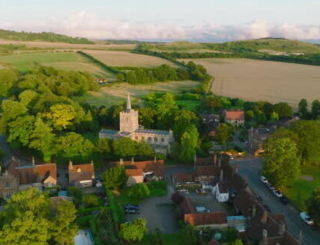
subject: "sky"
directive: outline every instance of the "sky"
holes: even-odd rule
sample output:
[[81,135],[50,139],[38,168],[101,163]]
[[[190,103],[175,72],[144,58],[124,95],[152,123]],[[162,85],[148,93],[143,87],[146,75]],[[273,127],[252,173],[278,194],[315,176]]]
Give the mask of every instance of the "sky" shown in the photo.
[[127,39],[150,40],[213,40],[218,41],[271,37],[279,37],[304,40],[320,40],[320,0],[314,0],[196,0],[164,0],[160,1],[152,0],[59,0],[50,1],[46,0],[0,0],[0,28],[19,31],[54,32],[74,36],[79,36],[94,39]]

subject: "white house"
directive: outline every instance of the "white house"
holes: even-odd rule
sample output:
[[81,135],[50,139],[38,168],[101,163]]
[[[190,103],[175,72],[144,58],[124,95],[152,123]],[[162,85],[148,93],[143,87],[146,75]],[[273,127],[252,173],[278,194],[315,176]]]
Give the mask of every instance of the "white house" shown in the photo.
[[218,182],[216,185],[211,188],[210,187],[212,195],[214,195],[218,202],[226,202],[230,199],[229,198],[228,184],[224,182]]

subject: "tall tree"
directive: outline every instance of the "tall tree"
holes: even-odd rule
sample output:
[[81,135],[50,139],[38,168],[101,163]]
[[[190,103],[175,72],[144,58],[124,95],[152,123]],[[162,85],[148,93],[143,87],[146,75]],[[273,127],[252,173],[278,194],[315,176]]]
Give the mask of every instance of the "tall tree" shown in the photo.
[[30,148],[32,148],[40,151],[43,155],[44,162],[45,161],[49,161],[51,160],[51,156],[56,153],[55,140],[55,135],[51,132],[54,130],[47,125],[43,122],[41,118],[37,118],[35,124],[35,128],[31,135],[30,140]]
[[298,105],[298,110],[301,115],[303,119],[307,119],[306,118],[308,114],[308,103],[306,99],[301,99]]
[[121,157],[131,156],[135,156],[136,154],[136,142],[128,138],[124,137],[117,140],[114,140],[113,143],[114,154]]
[[1,70],[0,71],[0,96],[1,96],[5,97],[9,95],[9,91],[13,86],[14,84],[18,79],[17,73],[13,70],[9,69],[3,69]]
[[8,142],[18,141],[20,143],[24,146],[28,146],[30,142],[31,135],[34,129],[35,117],[30,115],[26,115],[28,116],[22,116],[15,120],[9,123],[9,133]]
[[196,149],[198,148],[199,138],[199,134],[197,128],[193,125],[191,125],[182,135],[181,139],[179,155],[179,160],[183,161],[184,162],[189,162],[193,160],[196,153]]
[[58,204],[57,208],[53,224],[52,223],[53,235],[53,239],[57,245],[66,245],[73,244],[74,238],[78,231],[78,227],[75,223],[76,213],[77,211],[73,203],[69,201],[62,201]]
[[234,129],[232,125],[229,125],[225,123],[221,123],[216,129],[216,137],[215,135],[216,140],[220,143],[223,148],[226,149],[227,143],[232,139],[232,135],[234,131]]
[[136,154],[139,156],[154,156],[155,153],[153,149],[149,144],[144,141],[139,141],[141,142],[135,142],[136,146]]
[[124,166],[117,166],[109,169],[101,174],[102,181],[106,188],[114,189],[118,190],[119,189],[125,185],[128,179],[128,176],[126,175],[125,168]]
[[132,221],[133,222],[125,223],[124,223],[120,225],[120,229],[119,236],[122,238],[126,241],[133,241],[131,242],[137,241],[141,241],[147,232],[148,230],[146,226],[146,220],[145,220],[141,218],[137,218]]
[[59,130],[59,131],[67,129],[68,126],[72,125],[73,122],[71,122],[75,119],[76,115],[76,112],[73,106],[64,104],[57,104],[50,107],[50,113],[47,114],[47,117],[52,120],[54,129]]
[[320,101],[318,100],[314,100],[312,103],[311,111],[311,115],[313,119],[316,119],[320,114]]
[[291,105],[290,107],[288,104],[289,103],[281,102],[274,105],[274,110],[277,114],[278,113],[280,119],[287,118],[291,117],[293,112],[292,111]]
[[137,183],[139,184],[135,184],[129,188],[128,192],[128,196],[134,198],[138,200],[141,200],[149,196],[150,195],[150,191],[148,187],[145,183]]
[[272,137],[267,139],[264,145],[265,153],[265,159],[263,167],[263,171],[264,175],[268,177],[275,185],[279,187],[291,184],[300,176],[300,159],[296,156],[298,155],[298,151],[296,143],[289,138]]

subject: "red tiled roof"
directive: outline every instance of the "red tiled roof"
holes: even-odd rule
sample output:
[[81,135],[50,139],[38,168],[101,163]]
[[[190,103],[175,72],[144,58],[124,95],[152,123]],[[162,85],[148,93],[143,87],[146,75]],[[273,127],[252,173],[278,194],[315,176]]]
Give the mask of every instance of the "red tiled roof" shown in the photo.
[[223,182],[219,182],[218,185],[220,194],[221,193],[228,193],[228,185],[229,187],[228,183]]
[[78,182],[87,180],[91,180],[94,178],[95,174],[94,170],[94,166],[92,163],[88,164],[83,164],[75,165],[71,163],[69,163],[68,172],[69,170],[69,183]]
[[193,173],[175,173],[177,174],[173,174],[173,179],[175,183],[177,183],[192,182],[193,180]]
[[56,164],[43,164],[41,165],[36,165],[36,167],[35,171],[38,176],[38,180],[41,181],[43,181],[50,176],[56,180],[57,180],[57,171]]
[[126,169],[126,175],[129,176],[143,176],[143,170],[141,169]]
[[226,224],[227,222],[226,212],[211,212],[209,213],[201,213],[185,214],[184,218],[185,222],[195,226],[203,225],[218,224]]
[[182,200],[179,205],[180,209],[183,214],[189,214],[194,213],[196,212],[196,208],[194,207],[190,198],[184,197],[183,196],[183,200]]
[[220,167],[216,166],[199,166],[196,168],[195,175],[199,177],[202,176],[219,176],[220,171]]
[[110,162],[110,166],[112,167],[120,165],[129,166],[134,166],[139,169],[142,169],[144,173],[145,172],[153,172],[155,176],[162,177],[164,176],[164,160],[156,160],[156,162],[153,160],[149,160],[151,161],[142,161],[138,162],[126,161],[123,161],[122,165],[120,162]]
[[244,111],[238,110],[240,111],[227,111],[226,109],[225,114],[225,118],[228,120],[244,120],[245,118]]

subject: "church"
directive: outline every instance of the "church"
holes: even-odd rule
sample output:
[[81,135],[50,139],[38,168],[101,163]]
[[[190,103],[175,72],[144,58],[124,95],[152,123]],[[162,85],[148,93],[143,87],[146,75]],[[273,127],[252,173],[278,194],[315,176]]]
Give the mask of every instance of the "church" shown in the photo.
[[107,138],[115,140],[123,137],[127,137],[135,141],[144,141],[148,143],[155,151],[155,153],[162,154],[166,155],[170,153],[171,145],[174,141],[173,133],[170,129],[170,131],[159,130],[145,129],[139,125],[138,116],[138,111],[131,108],[131,103],[130,96],[128,93],[127,98],[127,102],[126,109],[120,113],[120,131],[103,129],[99,133],[99,138]]

